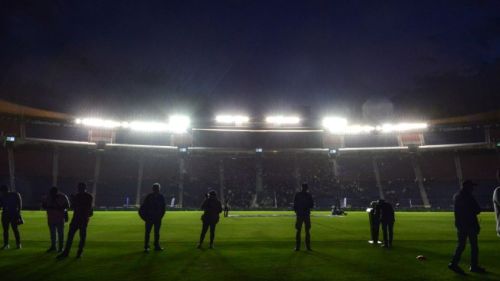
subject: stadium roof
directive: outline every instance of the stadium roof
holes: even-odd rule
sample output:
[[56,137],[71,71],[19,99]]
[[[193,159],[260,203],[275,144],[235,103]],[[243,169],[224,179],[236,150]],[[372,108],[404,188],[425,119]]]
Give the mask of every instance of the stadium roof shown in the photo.
[[[22,105],[4,100],[0,99],[0,115],[16,117],[22,119],[26,118],[33,119],[38,119],[68,122],[73,122],[77,118],[70,114],[53,111]],[[427,121],[429,125],[454,125],[483,124],[500,122],[500,110],[495,111],[486,112],[460,116],[456,116],[431,120]],[[196,130],[213,130],[209,128],[196,128]],[[300,127],[298,131],[307,130],[305,127]],[[267,130],[260,130],[264,132]]]
[[68,114],[52,111],[21,105],[3,100],[0,100],[0,115],[9,115],[18,117],[22,118],[26,117],[30,118],[49,119],[63,121],[69,121],[74,119],[74,117]]
[[429,123],[432,125],[437,125],[458,124],[472,124],[472,123],[476,124],[481,123],[496,122],[500,121],[500,110],[496,110],[498,111],[494,111],[474,114],[459,116],[445,118],[432,120]]

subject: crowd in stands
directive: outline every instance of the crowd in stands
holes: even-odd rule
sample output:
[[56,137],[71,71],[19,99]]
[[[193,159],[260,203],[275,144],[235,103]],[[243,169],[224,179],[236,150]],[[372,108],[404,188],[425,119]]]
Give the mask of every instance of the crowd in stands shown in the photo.
[[[307,182],[315,198],[317,208],[328,209],[333,205],[361,210],[380,197],[373,166],[372,155],[337,156],[337,178],[334,177],[332,160],[328,155],[316,154],[245,155],[241,156],[217,155],[185,155],[184,164],[181,169],[179,156],[157,156],[106,152],[101,154],[101,167],[97,185],[96,208],[122,208],[135,206],[138,181],[138,160],[142,158],[144,162],[142,186],[149,186],[156,181],[162,184],[162,191],[169,204],[179,205],[179,180],[183,178],[183,208],[198,208],[206,192],[212,189],[217,190],[224,201],[229,201],[230,206],[237,209],[256,208],[270,208],[289,209],[293,202],[293,196],[303,182]],[[380,174],[380,183],[386,200],[403,209],[423,207],[423,202],[410,155],[395,155],[378,156],[376,160]],[[422,169],[422,181],[431,205],[435,209],[449,210],[452,205],[452,195],[458,190],[459,185],[452,153],[437,152],[418,155],[417,161]],[[52,178],[51,161],[52,151],[16,151],[16,188],[23,196],[26,207],[39,208],[42,197],[51,186]],[[490,196],[495,184],[496,156],[494,152],[469,152],[461,155],[463,177],[471,179],[479,184],[476,195],[482,207],[491,208]],[[71,192],[75,182],[86,181],[92,191],[96,153],[74,149],[60,151],[58,186],[62,192]],[[2,184],[9,184],[8,170],[4,166],[0,171]],[[258,185],[257,174],[261,174],[262,183]],[[221,178],[224,182],[222,194],[220,184]],[[146,192],[141,191],[141,200]]]

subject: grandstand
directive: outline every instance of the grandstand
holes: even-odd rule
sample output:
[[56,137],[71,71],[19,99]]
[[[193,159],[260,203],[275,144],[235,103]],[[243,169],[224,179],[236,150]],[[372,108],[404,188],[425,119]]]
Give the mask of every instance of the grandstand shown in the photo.
[[[71,194],[77,181],[89,182],[98,208],[113,209],[135,207],[153,182],[160,182],[167,198],[174,199],[177,208],[197,208],[208,188],[215,188],[234,208],[289,209],[294,192],[301,182],[309,182],[312,193],[316,195],[318,208],[326,209],[337,203],[346,208],[357,209],[366,207],[369,202],[380,197],[386,198],[404,209],[450,209],[452,195],[465,177],[479,183],[477,196],[483,208],[491,208],[491,193],[495,185],[495,170],[499,167],[500,112],[482,114],[429,121],[426,126],[415,130],[383,132],[384,128],[370,129],[358,127],[355,134],[331,132],[311,116],[300,116],[308,122],[277,117],[270,120],[258,116],[250,118],[225,116],[211,122],[194,122],[185,128],[175,127],[171,124],[110,122],[98,124],[98,120],[82,119],[68,114],[38,109],[0,101],[0,128],[3,144],[0,149],[0,182],[22,193],[26,207],[37,209],[41,198],[52,184]],[[132,129],[140,125],[146,128],[146,132]]]

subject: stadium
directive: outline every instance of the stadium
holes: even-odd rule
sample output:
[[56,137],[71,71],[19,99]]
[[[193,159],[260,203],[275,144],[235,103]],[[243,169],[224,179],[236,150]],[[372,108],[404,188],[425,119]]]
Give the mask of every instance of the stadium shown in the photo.
[[0,247],[0,281],[248,281],[331,281],[354,280],[385,281],[500,281],[500,0],[464,1],[214,0],[107,0],[2,0],[0,6],[0,207],[3,243]]
[[[388,198],[402,209],[421,209],[450,210],[452,206],[451,198],[465,178],[478,182],[477,195],[483,208],[492,210],[491,195],[496,184],[495,172],[498,164],[499,136],[498,112],[436,120],[417,124],[418,129],[394,128],[376,131],[374,125],[346,125],[349,127],[329,127],[328,120],[315,120],[308,116],[297,117],[291,124],[273,123],[256,120],[238,124],[232,120],[222,123],[214,116],[213,121],[191,124],[189,116],[177,122],[173,132],[159,122],[137,121],[143,127],[120,126],[124,122],[93,118],[81,118],[3,102],[2,107],[3,164],[1,173],[4,184],[8,184],[23,194],[24,206],[37,210],[41,198],[50,186],[57,186],[67,193],[73,191],[76,182],[85,181],[91,186],[96,208],[107,210],[137,207],[153,182],[161,183],[173,208],[197,209],[205,193],[212,189],[218,190],[222,201],[229,200],[233,209],[290,209],[291,198],[302,182],[308,182],[318,198],[317,208],[327,210],[334,204],[352,210],[363,210],[375,198]],[[308,121],[301,125],[300,119]]]
[[[104,278],[135,280],[148,273],[152,281],[163,277],[185,280],[240,278],[246,280],[327,280],[335,276],[335,280],[383,280],[454,280],[445,265],[454,246],[452,197],[466,178],[478,183],[475,194],[482,208],[481,261],[491,270],[489,275],[481,276],[481,280],[497,280],[495,263],[499,245],[494,232],[491,195],[496,185],[495,174],[499,159],[499,113],[495,112],[420,122],[397,122],[393,124],[350,124],[340,116],[317,118],[298,113],[289,116],[251,117],[240,115],[215,116],[206,120],[176,115],[165,121],[148,121],[112,120],[50,111],[1,101],[2,144],[1,182],[22,194],[26,225],[22,227],[24,250],[12,256],[0,252],[0,270],[11,280],[72,279]],[[45,260],[42,249],[48,244],[41,204],[51,186],[57,186],[66,194],[74,194],[77,182],[85,181],[94,196],[96,213],[89,226],[89,249],[81,265],[59,263],[54,266],[73,268],[68,275],[36,275],[38,271],[54,263],[49,259],[33,266],[26,252]],[[166,255],[145,258],[139,252],[142,239],[141,222],[135,211],[155,182],[160,183],[169,206],[162,231]],[[221,220],[215,252],[195,252],[194,247],[199,226],[199,208],[205,193],[212,189],[218,191],[221,201],[228,201],[231,207],[230,216]],[[316,200],[312,231],[314,252],[302,255],[292,254],[293,237],[292,206],[294,194],[305,181]],[[395,248],[390,253],[374,249],[365,242],[369,239],[368,217],[364,211],[372,201],[383,197],[396,206]],[[332,206],[340,206],[349,215],[342,217],[330,215]],[[429,260],[422,262],[414,261],[417,255],[425,255]],[[296,267],[308,268],[305,273],[294,272]],[[391,278],[384,277],[387,270],[395,273]],[[204,271],[212,269],[218,272],[208,276]],[[383,266],[373,260],[388,260]],[[404,266],[395,261],[404,260]]]

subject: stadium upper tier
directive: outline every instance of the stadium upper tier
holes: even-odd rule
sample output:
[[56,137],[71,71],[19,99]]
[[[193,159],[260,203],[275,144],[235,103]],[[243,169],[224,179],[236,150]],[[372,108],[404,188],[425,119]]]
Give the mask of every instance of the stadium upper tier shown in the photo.
[[432,120],[427,123],[421,122],[399,122],[375,124],[352,124],[345,119],[337,117],[314,118],[310,116],[290,115],[274,115],[261,117],[225,114],[216,116],[211,120],[194,119],[181,115],[172,115],[165,121],[120,121],[98,118],[77,118],[71,115],[23,106],[0,100],[0,129],[3,137],[16,137],[18,145],[48,144],[92,147],[99,143],[101,149],[105,144],[110,148],[146,149],[151,150],[176,151],[178,147],[190,147],[190,152],[224,152],[255,153],[255,149],[262,148],[264,153],[293,151],[298,152],[324,152],[334,148],[340,153],[369,150],[406,151],[410,148],[418,146],[422,149],[492,148],[497,144],[500,125],[498,113],[477,114],[469,117],[475,125],[468,123],[466,117]]
[[403,207],[448,208],[451,195],[464,177],[475,179],[484,184],[482,201],[486,207],[491,198],[492,179],[498,163],[499,125],[498,119],[474,119],[474,125],[458,120],[435,120],[428,123],[372,125],[350,125],[345,119],[337,118],[324,119],[324,124],[306,116],[278,115],[260,119],[229,115],[220,116],[212,123],[193,121],[186,116],[174,115],[164,122],[120,121],[97,119],[77,119],[71,116],[0,102],[0,127],[3,144],[0,148],[0,181],[22,192],[30,206],[35,206],[49,185],[58,185],[68,191],[79,181],[88,182],[99,206],[137,205],[144,194],[143,183],[147,186],[154,182],[165,184],[171,197],[176,197],[176,205],[182,207],[197,206],[200,194],[215,186],[238,207],[287,207],[300,180],[310,182],[318,196],[318,206],[327,207],[345,198],[350,206],[357,208],[365,206],[372,200],[379,197],[389,198]]

